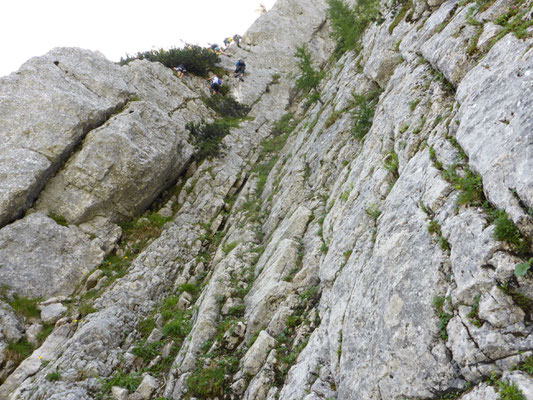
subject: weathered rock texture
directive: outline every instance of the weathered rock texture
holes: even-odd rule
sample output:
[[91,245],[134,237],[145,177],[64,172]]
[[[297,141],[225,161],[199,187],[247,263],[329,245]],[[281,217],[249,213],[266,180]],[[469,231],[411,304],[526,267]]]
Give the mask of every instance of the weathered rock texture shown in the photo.
[[[281,0],[252,26],[239,46],[231,45],[220,64],[230,70],[239,57],[249,64],[244,82],[224,76],[236,98],[252,107],[248,117],[224,139],[221,155],[191,164],[194,151],[185,124],[216,116],[201,100],[206,84],[192,76],[180,80],[159,64],[137,61],[121,68],[92,53],[74,49],[59,49],[28,62],[20,71],[0,80],[1,123],[6,125],[1,164],[0,235],[0,282],[6,285],[6,302],[0,310],[0,399],[88,399],[112,397],[123,399],[388,399],[498,399],[505,387],[516,386],[527,399],[533,397],[531,371],[533,359],[533,289],[531,273],[516,278],[514,267],[532,257],[533,223],[533,41],[526,25],[518,37],[494,22],[513,5],[504,0],[482,6],[448,1],[414,1],[403,17],[396,5],[382,4],[383,19],[367,26],[359,53],[348,52],[335,62],[325,0]],[[320,102],[311,103],[293,88],[298,71],[294,51],[305,43],[312,52],[316,67],[326,73],[319,86]],[[136,218],[158,198],[152,210],[171,220],[147,240],[127,236],[119,243],[121,231],[115,223]],[[43,298],[41,319],[13,312],[15,294]],[[37,346],[29,358],[17,360],[7,346],[25,337]],[[497,240],[495,218],[507,214],[511,240]],[[376,107],[368,132],[354,138],[363,111]],[[152,213],[132,224],[148,236]],[[56,325],[45,341],[37,333],[47,321]],[[50,104],[45,118],[35,92]],[[521,4],[526,19],[531,17],[531,4]]]

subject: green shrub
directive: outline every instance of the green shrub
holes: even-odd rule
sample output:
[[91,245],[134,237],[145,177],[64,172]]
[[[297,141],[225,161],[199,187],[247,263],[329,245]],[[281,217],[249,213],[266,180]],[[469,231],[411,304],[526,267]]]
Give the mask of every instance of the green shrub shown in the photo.
[[499,399],[504,400],[526,400],[526,398],[518,387],[512,383],[504,381],[498,381],[499,391]]
[[160,354],[159,347],[160,349],[161,344],[160,342],[148,343],[144,341],[138,345],[133,348],[132,353],[137,356],[148,362],[155,358],[156,356]]
[[230,253],[239,243],[236,241],[232,241],[234,242],[224,244],[223,247],[223,252],[226,254]]
[[33,345],[27,341],[28,340],[24,337],[16,343],[9,343],[7,344],[5,356],[6,360],[12,360],[18,363],[25,359],[31,355],[34,349]]
[[528,249],[528,245],[527,240],[522,237],[520,232],[516,226],[504,210],[498,210],[493,213],[496,217],[495,222],[494,238],[497,240],[506,242],[514,248],[514,249],[520,253],[526,253]]
[[515,265],[515,271],[514,269],[515,276],[520,277],[525,276],[530,269],[533,264],[533,258],[530,258],[527,262]]
[[190,319],[183,312],[179,312],[175,315],[175,319],[169,322],[163,326],[162,332],[163,336],[175,339],[183,340],[187,336],[191,330],[191,324]]
[[121,371],[118,371],[112,376],[103,382],[101,391],[105,394],[110,393],[112,386],[118,386],[126,389],[131,393],[135,392],[142,381],[142,377],[140,372],[127,374]]
[[168,50],[161,49],[142,52],[138,52],[134,57],[128,56],[124,59],[121,58],[120,64],[123,65],[137,59],[143,60],[144,59],[154,62],[159,62],[169,68],[173,68],[183,64],[186,70],[190,73],[206,77],[210,70],[216,69],[216,65],[220,60],[219,56],[214,53],[209,49],[194,45],[187,45],[182,48],[172,48]]
[[223,363],[220,363],[213,367],[196,370],[187,380],[189,390],[191,394],[200,398],[204,399],[223,395],[224,391],[224,385],[225,367]]
[[154,318],[148,318],[146,319],[141,321],[138,326],[138,330],[143,338],[147,338],[151,333],[155,327],[156,325]]
[[478,295],[474,298],[474,302],[472,306],[471,310],[467,316],[469,320],[474,326],[478,327],[478,328],[482,326],[482,322],[479,318],[479,309],[480,295]]
[[52,372],[46,375],[45,379],[46,379],[51,382],[53,382],[57,381],[61,379],[61,374],[60,374],[57,369],[55,372]]
[[64,216],[53,213],[49,213],[48,216],[49,217],[55,221],[58,224],[62,226],[68,226],[68,222]]
[[231,128],[238,126],[238,122],[227,120],[219,120],[211,123],[207,123],[203,121],[197,124],[191,123],[190,122],[185,126],[190,132],[192,134],[197,152],[195,155],[195,159],[199,161],[208,158],[216,157],[220,153],[222,139],[229,133]]
[[529,356],[519,365],[518,369],[527,373],[530,375],[533,375],[533,356]]
[[187,292],[193,295],[197,293],[199,290],[200,289],[198,285],[191,283],[184,283],[179,287],[179,291],[182,292]]
[[337,44],[334,54],[337,60],[347,51],[353,50],[359,53],[360,49],[360,40],[369,23],[378,19],[380,15],[379,10],[379,2],[375,0],[359,0],[353,9],[348,6],[341,0],[328,0],[328,14],[332,28],[332,36]]
[[297,64],[300,71],[300,75],[296,81],[296,88],[307,94],[313,89],[315,97],[310,100],[316,100],[320,101],[318,90],[317,88],[324,75],[321,71],[315,70],[312,64],[312,56],[306,44],[298,48],[294,56],[298,59]]
[[221,96],[217,95],[204,98],[204,102],[221,116],[231,118],[240,118],[245,117],[248,113],[252,107],[237,102],[234,97],[229,94],[226,94]]
[[13,300],[7,302],[13,309],[17,315],[20,315],[26,318],[39,318],[41,313],[37,306],[41,299],[34,299],[23,297],[19,297],[15,295]]
[[239,318],[243,317],[245,312],[246,308],[245,304],[240,304],[238,305],[237,305],[230,307],[228,311],[228,315],[238,318]]
[[294,113],[286,113],[280,120],[276,122],[272,125],[272,135],[278,136],[284,134],[289,134],[293,132],[300,120],[294,119]]
[[360,141],[366,136],[372,125],[376,107],[379,100],[379,97],[382,91],[381,89],[369,91],[366,95],[359,95],[355,94],[353,95],[354,101],[354,109],[351,114],[354,118],[354,126],[353,130],[355,138]]
[[444,306],[446,298],[442,296],[435,296],[433,300],[432,304],[438,315],[439,319],[439,323],[438,325],[441,338],[445,341],[448,339],[447,326],[450,320],[454,316],[451,314],[449,314],[444,311]]
[[384,161],[384,166],[392,175],[394,179],[398,179],[399,175],[399,163],[398,156],[394,150],[393,148],[387,155]]

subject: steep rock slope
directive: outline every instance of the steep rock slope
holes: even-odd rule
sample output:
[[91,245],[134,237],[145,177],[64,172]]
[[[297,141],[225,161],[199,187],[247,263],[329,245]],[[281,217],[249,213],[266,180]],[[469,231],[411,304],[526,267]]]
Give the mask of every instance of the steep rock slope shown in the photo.
[[[100,290],[87,316],[76,306],[63,314],[46,340],[13,371],[3,350],[4,383],[0,387],[0,397],[11,399],[173,398],[296,399],[438,399],[447,396],[463,399],[495,399],[514,386],[533,399],[533,380],[526,372],[533,356],[531,275],[514,276],[515,265],[531,258],[533,191],[533,138],[531,109],[533,75],[532,38],[493,23],[513,5],[504,0],[484,5],[416,1],[400,10],[383,5],[383,22],[370,24],[363,38],[361,51],[332,62],[325,1],[281,0],[252,26],[239,48],[232,46],[222,64],[231,68],[236,58],[245,57],[250,71],[244,82],[232,82],[232,91],[241,101],[253,106],[247,120],[225,137],[222,155],[192,166],[181,176],[192,154],[183,131],[186,122],[214,115],[198,100],[203,90],[194,78],[180,82],[160,65],[137,62],[121,70],[129,104],[100,127],[84,133],[83,142],[53,178],[28,191],[27,199],[38,197],[34,210],[63,214],[72,225],[58,228],[89,232],[95,246],[108,253],[118,239],[113,222],[141,213],[172,180],[179,178],[176,194],[158,213],[173,216],[156,239],[129,264],[125,275],[106,285],[101,264],[73,295],[74,300],[95,286]],[[297,71],[293,51],[306,42],[320,65],[328,64],[319,88],[320,102],[299,98],[291,79]],[[30,334],[37,321],[25,322],[6,305],[2,307],[2,347]],[[147,135],[127,139],[146,162],[144,171],[98,144],[103,135],[114,143],[139,129]],[[32,213],[0,230],[6,237],[23,221],[48,219],[40,213]],[[5,223],[17,218],[32,200],[6,212]],[[116,180],[109,166],[126,162],[125,177]],[[159,178],[148,191],[141,183],[152,173]],[[531,5],[521,3],[526,21],[531,19]],[[127,245],[115,253],[125,259]],[[66,302],[64,297],[43,304]],[[172,158],[180,149],[180,162]]]

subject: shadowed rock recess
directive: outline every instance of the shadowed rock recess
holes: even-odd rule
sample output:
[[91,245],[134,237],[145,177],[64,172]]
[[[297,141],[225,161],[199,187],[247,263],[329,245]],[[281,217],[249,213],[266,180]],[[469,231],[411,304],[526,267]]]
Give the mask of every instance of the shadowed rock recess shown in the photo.
[[[239,46],[230,46],[217,69],[237,101],[250,107],[248,116],[232,122],[217,155],[202,160],[189,125],[221,119],[210,100],[205,80],[188,74],[181,80],[161,64],[142,60],[119,66],[96,52],[61,47],[27,62],[19,71],[0,79],[0,400],[75,399],[161,400],[178,399],[314,400],[341,399],[533,399],[533,274],[525,269],[533,266],[533,34],[532,2],[415,0],[360,4],[354,0],[281,0],[250,27]],[[296,81],[303,74],[295,51],[305,45],[321,82],[307,94]],[[348,19],[348,26],[364,28],[358,43],[343,52],[339,29]],[[247,73],[242,82],[231,71],[238,57],[247,60]]]

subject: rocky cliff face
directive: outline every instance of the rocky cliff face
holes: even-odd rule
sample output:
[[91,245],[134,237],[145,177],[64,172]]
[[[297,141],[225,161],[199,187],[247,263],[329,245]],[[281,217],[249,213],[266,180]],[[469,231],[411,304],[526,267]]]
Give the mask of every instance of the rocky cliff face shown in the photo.
[[[228,76],[235,98],[251,106],[250,115],[225,137],[222,154],[197,164],[187,123],[217,118],[201,98],[207,94],[205,81],[189,76],[181,80],[160,64],[140,60],[120,68],[98,54],[78,49],[58,49],[27,62],[19,71],[0,79],[0,278],[3,300],[0,304],[0,399],[184,399],[201,398],[264,399],[505,399],[513,390],[533,399],[532,277],[515,275],[515,265],[527,263],[533,252],[533,40],[530,36],[531,4],[501,0],[485,4],[417,0],[403,7],[382,4],[383,20],[368,25],[360,53],[348,52],[335,62],[325,0],[281,0],[249,29],[240,48],[231,47],[221,66],[231,69],[236,58],[246,58],[248,74],[243,83]],[[294,52],[305,43],[325,75],[318,88],[320,101],[311,103],[293,88],[298,71]],[[519,7],[525,24],[495,24],[518,13],[510,7]],[[36,310],[28,298],[40,299]]]

